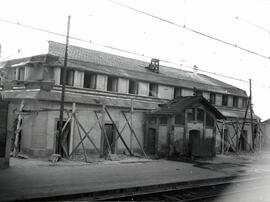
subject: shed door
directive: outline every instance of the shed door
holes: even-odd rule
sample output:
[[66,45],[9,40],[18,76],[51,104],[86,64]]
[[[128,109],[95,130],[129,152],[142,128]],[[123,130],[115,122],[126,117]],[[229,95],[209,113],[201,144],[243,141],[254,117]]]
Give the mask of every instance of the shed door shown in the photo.
[[191,130],[189,133],[189,138],[190,152],[192,156],[198,156],[202,155],[199,153],[201,152],[200,149],[200,131],[196,130]]
[[148,131],[148,141],[147,150],[149,154],[153,154],[154,155],[156,151],[155,147],[156,141],[156,129],[154,128],[149,128]]
[[108,143],[106,139],[105,138],[107,137],[104,137],[104,139],[103,143],[104,147],[103,154],[106,155],[108,154],[109,147],[108,144],[109,141],[109,143],[111,148],[111,153],[114,154],[115,152],[115,132],[113,124],[105,124],[105,129],[108,140],[108,141]]
[[[70,121],[65,128],[64,132],[62,134],[61,140],[60,145],[61,143],[60,152],[62,157],[67,157],[69,156],[65,156],[69,154],[69,148],[70,136],[70,132],[71,130]],[[58,120],[57,122],[57,131],[59,128],[59,124],[60,124]],[[56,145],[57,148],[59,144],[58,139],[57,138]],[[63,127],[65,126],[66,122],[67,121],[63,121]]]
[[2,102],[0,100],[0,158],[3,157],[5,157],[6,145],[7,128],[8,109],[8,103]]

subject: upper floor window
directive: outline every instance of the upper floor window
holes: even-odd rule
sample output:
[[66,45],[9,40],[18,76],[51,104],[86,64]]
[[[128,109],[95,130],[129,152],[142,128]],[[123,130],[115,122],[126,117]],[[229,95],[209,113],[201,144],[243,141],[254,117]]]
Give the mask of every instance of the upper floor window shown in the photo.
[[182,113],[175,116],[175,124],[184,125],[185,123],[185,113]]
[[129,94],[138,94],[138,82],[134,80],[129,80]]
[[194,95],[197,96],[202,96],[203,95],[203,91],[195,89],[194,90]]
[[148,123],[151,124],[156,124],[157,122],[156,117],[151,117],[148,119]]
[[157,97],[158,95],[158,84],[152,83],[150,83],[149,86],[149,96]]
[[118,86],[118,78],[110,76],[108,76],[107,85],[107,91],[116,92],[117,92]]
[[247,105],[247,98],[242,98],[243,102],[242,100],[242,106],[244,109]]
[[210,95],[210,102],[211,104],[215,104],[216,102],[216,94],[211,92]]
[[[65,84],[71,86],[73,86],[74,82],[74,70],[67,69],[66,74],[66,80]],[[64,81],[63,76],[63,69],[61,69],[60,84],[62,85],[63,83],[63,79]]]
[[174,98],[179,97],[182,95],[182,89],[179,87],[174,87]]
[[84,80],[83,87],[85,88],[96,89],[96,81],[97,75],[90,72],[84,72]]
[[206,113],[206,126],[210,127],[214,127],[214,119],[207,111]]
[[166,125],[168,122],[168,118],[166,117],[160,117],[160,124],[162,125]]
[[24,81],[25,73],[25,67],[21,67],[17,69],[19,70],[18,71],[17,80]]
[[233,107],[238,107],[238,97],[237,96],[233,96]]
[[203,122],[204,120],[204,110],[199,108],[197,108],[197,121]]
[[222,95],[222,104],[223,106],[227,106],[228,104],[228,96],[226,95]]
[[190,121],[195,121],[195,108],[191,108],[193,109],[189,109],[185,110],[187,111],[187,120]]

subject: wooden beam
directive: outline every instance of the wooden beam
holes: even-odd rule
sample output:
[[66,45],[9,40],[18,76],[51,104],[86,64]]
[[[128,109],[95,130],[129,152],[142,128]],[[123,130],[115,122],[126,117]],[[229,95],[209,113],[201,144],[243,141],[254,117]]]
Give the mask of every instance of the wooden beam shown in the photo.
[[92,144],[97,152],[99,152],[98,148],[97,147],[90,137],[89,136],[87,132],[85,130],[81,124],[78,120],[76,116],[74,114],[74,118],[77,124],[82,130],[86,136]]
[[76,107],[76,103],[73,103],[72,106],[72,113],[71,118],[72,116],[71,121],[70,131],[69,146],[69,155],[71,155],[71,152],[73,148],[74,132],[75,127],[74,123],[74,119],[73,114],[75,113]]
[[[101,123],[100,122],[96,111],[95,113],[96,117],[98,121],[99,126],[103,135],[103,138],[105,138],[106,143],[108,146],[109,150],[109,154],[111,154],[112,150],[111,151],[111,146],[108,139],[106,131],[104,127],[104,124],[101,124],[105,122],[103,117],[105,116],[102,116],[102,122],[102,123]],[[103,155],[104,149],[104,148],[100,151],[103,153],[99,155]],[[101,144],[103,144],[102,142]]]
[[85,160],[86,163],[87,161],[87,156],[85,148],[82,137],[78,123],[77,121],[76,124],[78,131],[82,146]]
[[148,158],[141,144],[140,143],[136,134],[129,122],[124,112],[122,112],[125,118],[126,122],[127,122],[129,127],[131,131],[134,135],[135,139],[136,137],[137,142],[139,145],[145,157]]
[[[19,150],[18,152],[19,147],[18,149],[19,141],[19,134],[22,123],[21,123],[23,119],[22,115],[19,114],[18,116],[18,120],[15,133],[15,138],[14,145],[13,156],[15,157],[19,156],[18,155]],[[22,100],[20,106],[19,111],[21,112],[24,106],[24,100]]]
[[116,125],[111,116],[106,107],[105,106],[105,110],[109,118],[115,127],[116,130],[119,136],[125,147],[128,151],[131,156],[133,156],[133,155],[127,145],[120,133]]

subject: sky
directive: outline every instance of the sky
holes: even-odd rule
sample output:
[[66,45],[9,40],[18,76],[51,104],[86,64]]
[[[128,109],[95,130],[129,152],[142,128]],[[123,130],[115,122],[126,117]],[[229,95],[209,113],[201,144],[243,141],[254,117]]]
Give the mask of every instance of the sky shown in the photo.
[[[186,29],[156,19],[120,6],[108,0],[29,0],[0,0],[0,33],[1,55],[0,60],[10,59],[44,51],[45,40],[52,40],[65,43],[65,38],[55,35],[26,28],[1,21],[6,20],[59,33],[66,34],[68,15],[71,15],[70,35],[90,42],[86,42],[70,39],[70,44],[144,60],[150,61],[150,58],[125,53],[96,45],[89,41],[118,48],[159,59],[170,61],[180,65],[173,65],[174,67],[192,71],[192,70],[183,66],[193,67],[195,65],[200,69],[233,77],[243,80],[252,80],[252,99],[255,113],[264,120],[270,118],[270,60],[197,34]],[[195,30],[247,49],[265,56],[270,57],[270,0],[206,0],[202,1],[196,0],[114,0],[121,3]],[[249,83],[230,79],[210,74],[209,75],[245,90],[249,93]]]

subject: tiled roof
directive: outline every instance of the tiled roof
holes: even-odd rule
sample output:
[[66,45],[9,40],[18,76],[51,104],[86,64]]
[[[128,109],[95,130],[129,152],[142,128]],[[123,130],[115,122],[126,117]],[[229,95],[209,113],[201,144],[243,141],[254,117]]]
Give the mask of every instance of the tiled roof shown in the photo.
[[203,105],[219,119],[225,119],[225,118],[222,113],[209,102],[202,96],[187,96],[185,97],[179,97],[171,101],[166,104],[162,104],[160,108],[152,112],[152,114],[176,114],[181,113],[184,109],[188,108],[197,103],[199,103]]
[[[90,69],[103,73],[111,74],[115,74],[120,76],[155,82],[175,86],[180,86],[190,88],[195,88],[207,91],[211,91],[218,92],[226,94],[226,93],[241,96],[246,96],[246,92],[243,90],[218,80],[200,73],[194,74],[193,72],[187,71],[165,66],[160,66],[158,74],[150,71],[144,68],[150,64],[147,62],[111,54],[70,45],[68,55],[69,61],[68,66],[77,68]],[[65,45],[57,42],[49,41],[48,54],[61,57],[61,62],[63,62],[64,53],[65,49]]]

